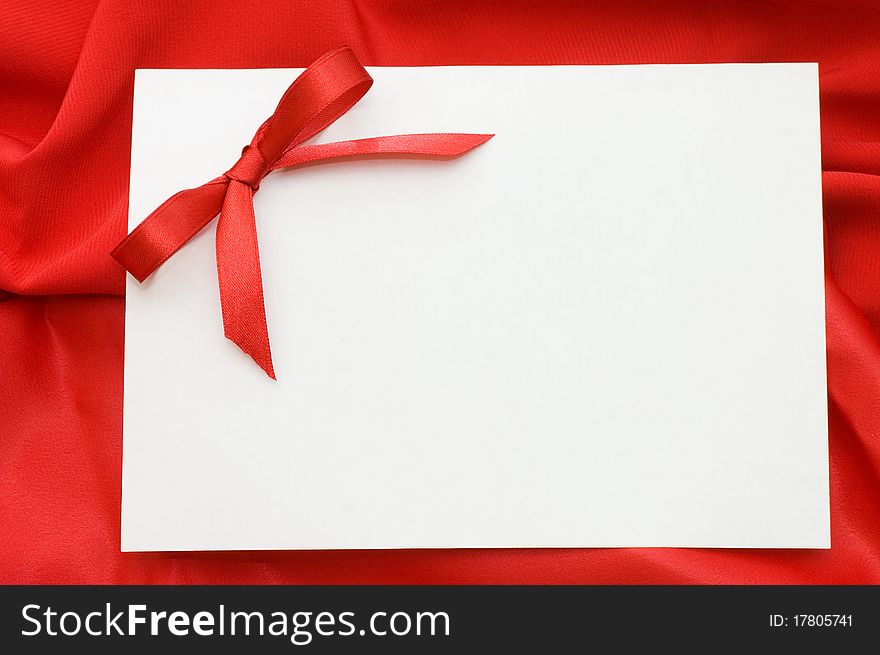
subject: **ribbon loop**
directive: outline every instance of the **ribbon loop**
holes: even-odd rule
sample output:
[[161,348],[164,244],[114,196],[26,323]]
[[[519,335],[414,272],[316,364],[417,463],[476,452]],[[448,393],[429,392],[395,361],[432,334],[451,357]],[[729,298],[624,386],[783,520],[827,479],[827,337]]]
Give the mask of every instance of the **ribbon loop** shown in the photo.
[[314,62],[291,85],[282,96],[273,114],[261,128],[256,137],[267,160],[274,161],[286,151],[304,142],[334,122],[363,97],[372,85],[373,80],[357,59],[353,51],[347,46],[327,53]]
[[268,172],[281,168],[367,157],[413,157],[446,159],[462,155],[488,140],[492,134],[422,134],[379,137],[308,146],[300,145],[331,124],[351,108],[370,88],[372,79],[349,48],[343,47],[325,54],[304,71],[283,94],[274,113],[261,125],[237,162],[223,175],[199,187],[179,192],[164,202],[115,247],[111,255],[140,282],[147,277],[220,213],[216,241],[218,279],[225,335],[254,360],[271,378],[275,378],[268,338],[253,201],[253,195]]

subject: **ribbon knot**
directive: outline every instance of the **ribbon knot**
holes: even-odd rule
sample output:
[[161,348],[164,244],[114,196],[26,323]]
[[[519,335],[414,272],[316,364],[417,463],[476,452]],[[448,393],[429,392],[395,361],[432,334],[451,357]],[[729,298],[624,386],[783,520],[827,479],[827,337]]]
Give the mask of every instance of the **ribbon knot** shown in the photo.
[[258,190],[262,179],[269,173],[269,166],[259,148],[252,145],[248,145],[243,148],[241,156],[232,167],[223,175],[231,180],[237,181],[249,187],[254,191]]
[[263,178],[273,170],[314,163],[369,157],[413,157],[446,159],[462,155],[488,140],[493,135],[477,134],[415,134],[378,137],[314,145],[301,145],[346,113],[370,88],[372,79],[349,48],[343,47],[325,54],[308,67],[285,91],[275,111],[259,128],[239,159],[227,172],[199,187],[178,192],[150,213],[110,254],[140,282],[145,279],[219,214],[216,235],[216,257],[220,297],[225,336],[235,343],[271,377],[275,378],[268,336],[253,199]]

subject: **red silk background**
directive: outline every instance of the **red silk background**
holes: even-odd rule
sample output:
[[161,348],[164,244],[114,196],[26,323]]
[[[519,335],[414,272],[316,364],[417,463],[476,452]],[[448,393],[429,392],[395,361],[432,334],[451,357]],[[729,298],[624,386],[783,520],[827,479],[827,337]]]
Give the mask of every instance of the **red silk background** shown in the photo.
[[[880,66],[880,4],[848,0],[771,2],[608,0],[604,1],[340,0],[171,2],[164,0],[4,0],[0,8],[0,583],[880,583]],[[107,254],[125,234],[133,70],[138,67],[301,67],[324,52],[347,42],[366,65],[491,64],[577,64],[758,61],[819,61],[820,69],[826,239],[832,542],[829,551],[636,549],[277,552],[120,554],[119,549],[124,272]]]

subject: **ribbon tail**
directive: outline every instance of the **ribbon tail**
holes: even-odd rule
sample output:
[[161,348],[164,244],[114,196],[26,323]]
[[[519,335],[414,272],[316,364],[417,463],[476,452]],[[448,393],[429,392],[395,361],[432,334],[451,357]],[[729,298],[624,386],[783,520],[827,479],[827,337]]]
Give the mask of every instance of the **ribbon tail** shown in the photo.
[[225,336],[256,362],[270,378],[276,379],[272,362],[265,310],[258,242],[253,204],[253,190],[248,186],[237,181],[230,181],[217,224],[216,241],[216,255],[221,305]]
[[349,160],[380,158],[386,157],[393,158],[448,159],[463,155],[492,138],[492,134],[445,133],[427,133],[385,136],[294,147],[286,151],[271,165],[271,170],[282,168]]
[[209,223],[220,211],[228,181],[224,178],[192,189],[181,191],[168,199],[154,211],[114,248],[110,255],[115,259],[139,281],[143,282],[149,275]]

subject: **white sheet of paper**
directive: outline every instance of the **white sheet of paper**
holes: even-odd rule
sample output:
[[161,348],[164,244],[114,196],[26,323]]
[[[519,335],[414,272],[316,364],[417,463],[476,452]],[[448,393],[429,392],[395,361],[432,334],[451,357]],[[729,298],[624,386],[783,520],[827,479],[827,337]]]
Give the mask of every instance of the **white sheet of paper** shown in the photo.
[[[818,89],[816,64],[374,68],[375,87],[317,141],[414,132],[461,131],[497,133],[490,142],[457,161],[368,161],[328,165],[270,174],[255,197],[269,328],[278,380],[274,382],[223,336],[215,270],[213,223],[141,285],[129,278],[127,290],[122,550],[652,546],[825,548],[830,546]],[[200,184],[227,170],[300,70],[137,70],[131,168],[130,228],[175,191]]]

